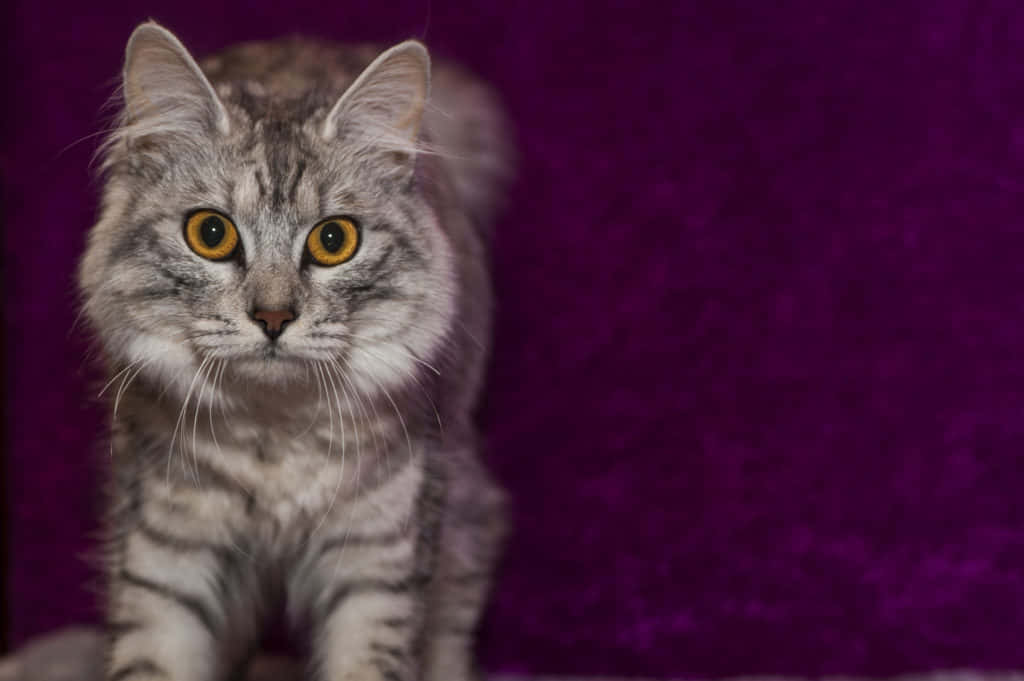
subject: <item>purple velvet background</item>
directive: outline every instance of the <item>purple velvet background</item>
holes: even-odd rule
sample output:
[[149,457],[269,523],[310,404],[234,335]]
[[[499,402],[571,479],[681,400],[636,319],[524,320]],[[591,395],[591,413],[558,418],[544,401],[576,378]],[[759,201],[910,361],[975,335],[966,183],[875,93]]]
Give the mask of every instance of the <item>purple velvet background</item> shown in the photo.
[[164,22],[200,55],[233,41],[300,31],[341,39],[396,40],[417,34],[440,54],[457,57],[497,84],[519,129],[523,171],[499,234],[496,265],[500,300],[493,388],[484,411],[494,469],[515,495],[517,525],[484,642],[488,668],[509,671],[680,675],[746,672],[890,672],[951,666],[1024,667],[1024,517],[1018,503],[1024,487],[1024,228],[1024,10],[1015,2],[788,2],[624,3],[616,10],[582,2],[341,1],[116,2],[84,11],[82,2],[8,3],[3,170],[10,456],[7,491],[12,552],[7,600],[14,642],[57,626],[96,617],[84,555],[96,524],[94,435],[98,430],[83,336],[73,329],[72,273],[98,192],[87,167],[96,139],[69,145],[98,129],[131,27],[150,15]]

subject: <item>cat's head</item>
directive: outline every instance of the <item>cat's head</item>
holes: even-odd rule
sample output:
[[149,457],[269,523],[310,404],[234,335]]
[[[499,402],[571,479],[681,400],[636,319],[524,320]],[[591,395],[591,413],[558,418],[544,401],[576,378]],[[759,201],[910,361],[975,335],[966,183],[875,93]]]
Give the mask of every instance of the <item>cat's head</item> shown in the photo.
[[[123,114],[105,149],[106,184],[101,218],[91,232],[79,275],[85,313],[114,366],[138,365],[145,374],[181,389],[216,370],[229,371],[258,385],[277,385],[328,367],[343,371],[365,390],[403,382],[442,345],[452,323],[455,292],[452,247],[430,202],[431,185],[418,170],[424,147],[421,126],[430,83],[430,61],[423,45],[409,41],[387,50],[360,72],[338,82],[332,65],[313,63],[310,53],[292,54],[301,72],[322,86],[307,92],[300,82],[239,79],[213,62],[204,73],[173,34],[149,22],[136,29],[128,44],[123,76]],[[248,46],[253,59],[267,46]]]

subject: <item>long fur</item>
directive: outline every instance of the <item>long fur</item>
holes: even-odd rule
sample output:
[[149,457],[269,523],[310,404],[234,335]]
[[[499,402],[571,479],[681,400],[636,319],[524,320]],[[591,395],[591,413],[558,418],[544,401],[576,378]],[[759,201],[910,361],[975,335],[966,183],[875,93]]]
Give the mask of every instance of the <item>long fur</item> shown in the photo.
[[[424,46],[410,41],[385,51],[300,40],[241,44],[199,63],[163,28],[147,22],[135,31],[127,48],[121,122],[103,147],[104,191],[101,216],[92,230],[79,272],[83,308],[107,364],[111,422],[108,533],[108,679],[221,679],[237,672],[258,640],[264,615],[281,600],[295,625],[312,631],[311,669],[318,678],[457,681],[473,677],[472,642],[503,535],[503,495],[480,463],[472,414],[482,387],[491,323],[490,228],[512,165],[503,116],[486,87],[452,65],[431,63]],[[184,239],[183,222],[196,209],[219,210],[236,226],[241,244],[229,261],[205,261]],[[360,244],[351,260],[332,268],[313,263],[305,243],[316,223],[341,214],[358,224]],[[295,317],[274,339],[253,316],[255,310],[290,310]]]

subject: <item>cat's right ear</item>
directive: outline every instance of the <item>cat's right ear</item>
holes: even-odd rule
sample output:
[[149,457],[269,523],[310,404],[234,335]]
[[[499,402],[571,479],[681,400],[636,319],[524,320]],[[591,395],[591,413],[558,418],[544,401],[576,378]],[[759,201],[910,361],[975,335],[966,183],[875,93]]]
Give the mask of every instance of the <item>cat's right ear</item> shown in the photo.
[[230,121],[226,110],[197,63],[178,39],[169,31],[153,22],[146,22],[137,27],[128,41],[123,73],[124,121],[128,137],[135,138],[164,134],[207,135],[211,133],[227,134],[230,129]]

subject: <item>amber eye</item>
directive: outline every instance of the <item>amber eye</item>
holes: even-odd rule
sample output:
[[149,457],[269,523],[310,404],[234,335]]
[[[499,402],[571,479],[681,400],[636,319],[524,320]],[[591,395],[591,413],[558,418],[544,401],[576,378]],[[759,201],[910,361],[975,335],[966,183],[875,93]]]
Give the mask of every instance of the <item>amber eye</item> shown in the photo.
[[227,216],[212,210],[199,210],[189,215],[185,223],[185,237],[188,244],[198,255],[211,260],[224,260],[234,253],[239,241],[238,233],[233,223]]
[[307,248],[315,263],[325,266],[334,266],[345,262],[353,257],[359,245],[359,231],[356,225],[351,219],[342,217],[333,217],[322,221],[316,225],[307,238]]

